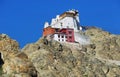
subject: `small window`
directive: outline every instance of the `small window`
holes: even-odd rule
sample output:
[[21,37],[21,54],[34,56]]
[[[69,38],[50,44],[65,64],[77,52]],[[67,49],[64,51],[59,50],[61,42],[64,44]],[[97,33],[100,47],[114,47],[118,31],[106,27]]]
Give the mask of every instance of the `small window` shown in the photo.
[[55,31],[58,32],[60,30],[56,28]]
[[64,39],[61,40],[64,41]]
[[72,34],[72,31],[69,31],[69,34]]
[[60,38],[60,35],[58,35],[58,38]]
[[61,23],[60,23],[62,27],[63,25],[62,21]]
[[68,37],[66,36],[65,36],[66,38]]
[[60,39],[57,40],[60,41]]
[[72,37],[73,36],[69,36],[70,40]]
[[62,37],[63,38],[64,38],[63,34]]

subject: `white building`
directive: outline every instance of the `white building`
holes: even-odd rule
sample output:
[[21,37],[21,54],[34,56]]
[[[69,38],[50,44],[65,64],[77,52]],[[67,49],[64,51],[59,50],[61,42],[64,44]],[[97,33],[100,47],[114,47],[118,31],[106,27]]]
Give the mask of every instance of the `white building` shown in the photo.
[[74,10],[69,10],[71,11],[67,11],[60,15],[57,15],[55,19],[54,17],[51,22],[51,23],[50,25],[47,21],[45,24],[44,28],[48,27],[49,26],[53,27],[54,28],[70,28],[74,29],[75,32],[80,32],[78,31],[82,29],[82,26],[81,28],[80,23],[78,11]]
[[[53,28],[58,29],[69,28],[74,30],[74,38],[75,40],[73,41],[78,42],[82,44],[86,44],[89,43],[89,39],[85,38],[85,37],[80,35],[80,31],[82,31],[82,27],[80,25],[79,14],[77,10],[70,10],[68,11],[67,11],[60,15],[57,15],[56,18],[54,18],[52,19],[50,24],[47,22],[45,23],[44,28],[46,28],[50,26]],[[54,40],[62,42],[62,41],[65,42],[66,42],[66,38],[67,39],[65,34],[61,34],[55,33],[53,36],[53,38]]]

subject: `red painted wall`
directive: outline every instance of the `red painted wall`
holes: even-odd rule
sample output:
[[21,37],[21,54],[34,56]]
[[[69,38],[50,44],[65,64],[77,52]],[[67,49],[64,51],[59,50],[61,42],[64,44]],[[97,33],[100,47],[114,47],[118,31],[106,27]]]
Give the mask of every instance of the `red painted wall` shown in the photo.
[[61,33],[65,33],[66,35],[66,41],[69,42],[75,42],[74,35],[74,30],[69,28],[65,29],[61,29],[60,31]]
[[55,33],[55,29],[50,27],[46,27],[48,28],[44,28],[43,35],[44,36],[51,35],[49,34],[54,34]]

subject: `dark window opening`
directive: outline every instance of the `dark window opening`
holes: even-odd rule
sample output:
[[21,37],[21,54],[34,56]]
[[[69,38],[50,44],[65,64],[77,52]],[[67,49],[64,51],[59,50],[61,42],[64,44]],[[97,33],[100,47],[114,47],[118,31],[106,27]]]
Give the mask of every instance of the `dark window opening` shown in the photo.
[[69,36],[70,40],[72,37],[73,36]]
[[63,34],[62,37],[63,38],[64,38]]
[[59,23],[61,24],[62,27],[63,25],[63,23]]
[[58,38],[60,38],[60,35],[58,35]]
[[57,40],[60,41],[60,39]]
[[69,31],[69,34],[72,34],[72,31]]
[[66,38],[68,37],[66,36],[65,36]]
[[55,31],[58,32],[60,30],[56,28]]

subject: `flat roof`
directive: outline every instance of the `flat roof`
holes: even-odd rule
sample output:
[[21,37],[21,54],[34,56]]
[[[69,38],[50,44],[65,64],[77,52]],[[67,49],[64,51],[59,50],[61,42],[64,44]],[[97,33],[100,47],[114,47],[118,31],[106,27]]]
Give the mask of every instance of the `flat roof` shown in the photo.
[[60,19],[61,19],[67,16],[68,14],[68,16],[72,16],[73,17],[77,15],[79,13],[76,11],[72,12],[66,11],[68,12],[65,12],[60,15]]

